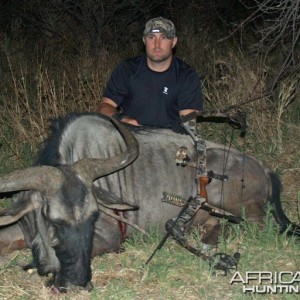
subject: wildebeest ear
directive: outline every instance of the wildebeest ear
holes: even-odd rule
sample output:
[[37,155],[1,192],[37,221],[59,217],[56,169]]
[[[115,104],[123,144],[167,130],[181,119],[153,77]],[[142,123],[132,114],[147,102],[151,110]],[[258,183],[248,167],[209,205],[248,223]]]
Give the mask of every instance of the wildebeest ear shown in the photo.
[[41,206],[40,196],[39,192],[27,192],[28,196],[23,197],[21,201],[15,202],[8,208],[0,212],[0,226],[8,225],[17,221],[26,214],[31,211]]
[[114,194],[94,185],[93,186],[93,193],[95,197],[98,204],[98,205],[103,206],[110,209],[120,210],[124,211],[125,210],[136,210],[140,207],[131,205],[123,201],[123,199],[119,197]]

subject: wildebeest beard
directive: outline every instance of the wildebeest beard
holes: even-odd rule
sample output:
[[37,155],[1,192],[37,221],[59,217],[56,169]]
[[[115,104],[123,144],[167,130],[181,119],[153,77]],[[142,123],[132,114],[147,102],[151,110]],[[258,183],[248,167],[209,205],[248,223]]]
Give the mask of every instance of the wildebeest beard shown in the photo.
[[61,266],[60,272],[58,274],[54,274],[54,285],[62,291],[67,287],[69,288],[73,286],[80,286],[89,288],[89,284],[92,278],[91,271],[91,257],[93,242],[95,223],[98,217],[98,213],[94,213],[88,220],[81,224],[73,226],[68,224],[58,223],[54,225],[56,235],[59,241],[59,243],[54,247],[56,255],[60,262]]

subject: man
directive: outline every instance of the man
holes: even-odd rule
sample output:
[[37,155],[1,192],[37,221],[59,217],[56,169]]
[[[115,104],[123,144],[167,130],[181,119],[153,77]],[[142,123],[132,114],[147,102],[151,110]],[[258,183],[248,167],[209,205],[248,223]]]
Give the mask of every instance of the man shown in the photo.
[[178,124],[179,116],[185,115],[194,111],[202,111],[202,102],[199,78],[195,71],[185,63],[173,55],[173,49],[176,45],[177,41],[175,26],[170,20],[160,17],[151,19],[146,23],[143,36],[143,41],[145,46],[146,54],[138,57],[126,60],[117,66],[113,72],[105,90],[102,99],[96,111],[108,116],[113,116],[122,121],[136,126],[141,125],[171,128]]

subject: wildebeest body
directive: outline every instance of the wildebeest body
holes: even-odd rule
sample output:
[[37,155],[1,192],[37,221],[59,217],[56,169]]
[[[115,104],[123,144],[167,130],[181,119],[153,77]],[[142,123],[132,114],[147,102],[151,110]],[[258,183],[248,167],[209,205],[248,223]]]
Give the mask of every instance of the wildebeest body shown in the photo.
[[[111,175],[109,169],[101,174],[100,178],[92,183],[89,178],[89,173],[96,174],[91,168],[90,159],[102,158],[101,164],[105,165],[109,158],[125,152],[128,147],[115,127],[108,119],[95,114],[81,114],[58,120],[54,124],[52,136],[46,142],[38,160],[38,165],[58,167],[49,169],[52,178],[60,178],[56,181],[49,182],[49,186],[41,187],[17,194],[15,198],[16,206],[29,199],[31,209],[19,221],[28,246],[32,249],[35,264],[40,274],[54,273],[55,277],[55,285],[59,287],[74,285],[86,286],[91,279],[90,256],[110,251],[117,251],[121,248],[122,236],[118,221],[97,209],[103,205],[115,210],[119,209],[119,201],[125,201],[133,207],[139,206],[138,210],[130,211],[130,206],[126,206],[124,216],[129,222],[136,224],[145,231],[151,226],[159,226],[164,230],[165,222],[178,214],[179,208],[160,201],[164,191],[180,195],[186,198],[197,194],[197,185],[195,179],[195,168],[177,166],[175,162],[175,151],[182,146],[187,147],[190,159],[195,160],[194,144],[190,136],[176,133],[166,129],[137,128],[133,131],[139,145],[139,157],[124,169],[121,162]],[[217,174],[225,174],[229,178],[225,183],[215,179],[207,186],[208,202],[239,217],[244,209],[247,217],[251,220],[262,222],[264,215],[264,206],[267,200],[278,199],[280,191],[272,186],[280,184],[272,172],[256,160],[233,149],[227,149],[215,143],[207,142],[207,169]],[[217,242],[218,230],[218,220],[203,210],[199,210],[193,223],[205,225],[205,233],[201,240],[206,244],[213,244]],[[105,204],[108,199],[96,199],[102,197],[101,188],[111,195],[113,200]],[[9,177],[2,182],[2,190],[0,178],[0,191],[12,191],[13,188],[8,189],[4,187],[9,184]],[[132,230],[129,226],[125,236],[129,237]],[[16,214],[13,207],[10,214]],[[283,223],[288,220],[283,217]]]
[[[185,144],[193,154],[193,143],[189,136],[176,134],[169,130],[160,129],[156,130],[151,130],[140,130],[135,134],[139,143],[140,154],[135,163],[120,171],[98,180],[96,184],[109,191],[128,202],[140,206],[140,210],[133,212],[126,212],[131,221],[139,225],[141,228],[146,229],[151,225],[160,225],[163,227],[168,217],[178,214],[178,208],[172,206],[161,202],[162,192],[166,191],[178,194],[187,197],[192,194],[196,193],[195,175],[193,169],[189,168],[182,168],[175,165],[175,153],[178,147]],[[89,116],[88,121],[86,117],[82,120],[78,119],[70,124],[61,139],[61,145],[71,145],[68,147],[62,147],[59,149],[60,155],[64,159],[60,159],[59,164],[69,164],[83,157],[109,157],[114,155],[116,151],[121,152],[126,148],[120,135],[115,129],[113,125],[97,116]],[[82,129],[82,136],[77,130],[79,126]],[[76,130],[76,141],[73,137]],[[77,123],[81,123],[78,127]]]

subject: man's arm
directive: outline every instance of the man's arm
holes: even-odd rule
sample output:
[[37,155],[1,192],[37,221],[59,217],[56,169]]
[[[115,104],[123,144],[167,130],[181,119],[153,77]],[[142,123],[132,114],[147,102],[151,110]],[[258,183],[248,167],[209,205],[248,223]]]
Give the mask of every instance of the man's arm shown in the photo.
[[195,111],[198,112],[199,112],[199,110],[193,109],[183,109],[185,110],[180,110],[179,113],[180,116],[184,116]]
[[[96,107],[96,112],[100,113],[109,117],[110,117],[119,112],[118,107],[118,105],[112,100],[106,97],[102,97],[101,101],[97,108]],[[140,124],[134,119],[128,116],[124,116],[120,121],[136,126],[140,126]]]
[[97,106],[96,111],[97,112],[110,117],[114,114],[118,112],[117,105],[114,101],[106,97],[102,97],[100,104]]

